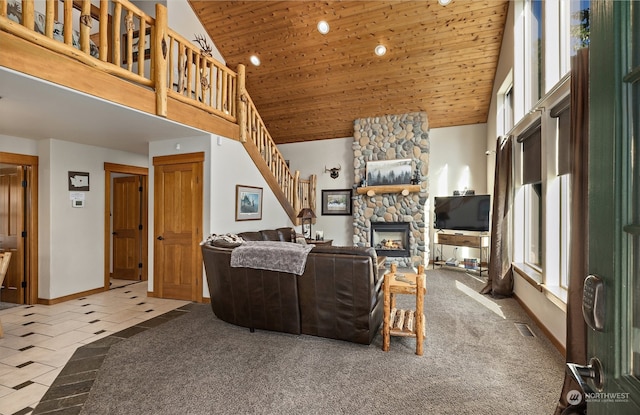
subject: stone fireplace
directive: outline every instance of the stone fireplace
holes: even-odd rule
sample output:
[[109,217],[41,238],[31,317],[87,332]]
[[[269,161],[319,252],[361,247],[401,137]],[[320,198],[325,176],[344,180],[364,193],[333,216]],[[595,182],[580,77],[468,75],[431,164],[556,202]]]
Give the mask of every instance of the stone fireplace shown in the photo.
[[[419,191],[402,193],[398,191],[385,192],[380,188],[372,188],[374,194],[355,194],[353,202],[353,242],[355,246],[374,247],[381,242],[374,232],[381,224],[401,224],[406,231],[393,230],[384,239],[395,241],[400,240],[403,245],[402,249],[393,248],[389,249],[380,248],[379,254],[389,257],[388,261],[396,262],[400,267],[415,266],[428,263],[429,250],[427,221],[429,216],[425,209],[428,193],[429,139],[427,114],[423,112],[358,119],[354,121],[354,140],[353,147],[355,188],[364,185],[363,181],[366,177],[366,165],[370,161],[401,159],[411,159],[413,177],[419,181]],[[401,232],[406,232],[400,237]]]
[[410,227],[408,222],[373,222],[371,225],[371,245],[376,251],[378,255],[392,257],[410,257],[410,242],[409,244]]

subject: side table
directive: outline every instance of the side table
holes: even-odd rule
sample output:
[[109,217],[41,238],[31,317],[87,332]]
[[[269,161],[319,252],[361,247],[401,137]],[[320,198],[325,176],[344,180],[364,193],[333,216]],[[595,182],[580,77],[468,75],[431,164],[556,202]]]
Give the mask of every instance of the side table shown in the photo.
[[[420,356],[423,354],[423,341],[425,337],[425,320],[423,311],[424,297],[426,293],[424,268],[423,264],[418,267],[418,273],[409,273],[397,274],[397,264],[391,264],[391,269],[389,273],[385,274],[383,287],[384,293],[383,343],[382,350],[388,352],[390,345],[390,336],[416,337],[416,354]],[[416,296],[416,306],[415,310],[410,310],[396,309],[395,304],[395,294],[410,294]]]

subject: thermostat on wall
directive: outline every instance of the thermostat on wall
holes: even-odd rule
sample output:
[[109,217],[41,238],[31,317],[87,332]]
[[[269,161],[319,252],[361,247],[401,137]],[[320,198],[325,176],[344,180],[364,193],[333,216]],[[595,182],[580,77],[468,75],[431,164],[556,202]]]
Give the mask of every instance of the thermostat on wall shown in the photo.
[[77,208],[83,208],[84,206],[84,200],[81,200],[76,199],[72,200],[72,207]]

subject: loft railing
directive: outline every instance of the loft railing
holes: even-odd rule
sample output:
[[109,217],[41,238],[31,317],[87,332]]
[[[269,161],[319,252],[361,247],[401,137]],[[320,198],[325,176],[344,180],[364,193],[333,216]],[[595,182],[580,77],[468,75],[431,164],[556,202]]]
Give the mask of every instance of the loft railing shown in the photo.
[[167,98],[169,97],[239,125],[240,140],[248,151],[294,223],[298,223],[297,212],[304,207],[315,207],[315,175],[306,180],[300,179],[299,172],[292,173],[276,146],[245,87],[245,68],[240,64],[236,73],[212,57],[210,48],[203,39],[196,39],[198,46],[168,27],[167,8],[156,3],[156,18],[148,15],[128,0],[100,0],[98,7],[89,0],[44,0],[44,10],[36,10],[34,0],[0,0],[0,30],[11,34],[110,74],[154,90],[156,98],[156,115],[167,117]]

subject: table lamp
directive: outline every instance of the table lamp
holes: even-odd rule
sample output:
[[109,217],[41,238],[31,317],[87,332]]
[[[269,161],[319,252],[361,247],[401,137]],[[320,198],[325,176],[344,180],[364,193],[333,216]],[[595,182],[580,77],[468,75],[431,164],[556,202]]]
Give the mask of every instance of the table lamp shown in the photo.
[[[307,239],[311,239],[311,227],[312,219],[316,218],[316,216],[314,212],[311,208],[304,208],[302,209],[301,209],[297,216],[297,217],[302,219],[302,226],[304,237]],[[309,232],[305,232],[304,228],[305,222],[305,221],[309,221],[309,226],[307,230]]]

